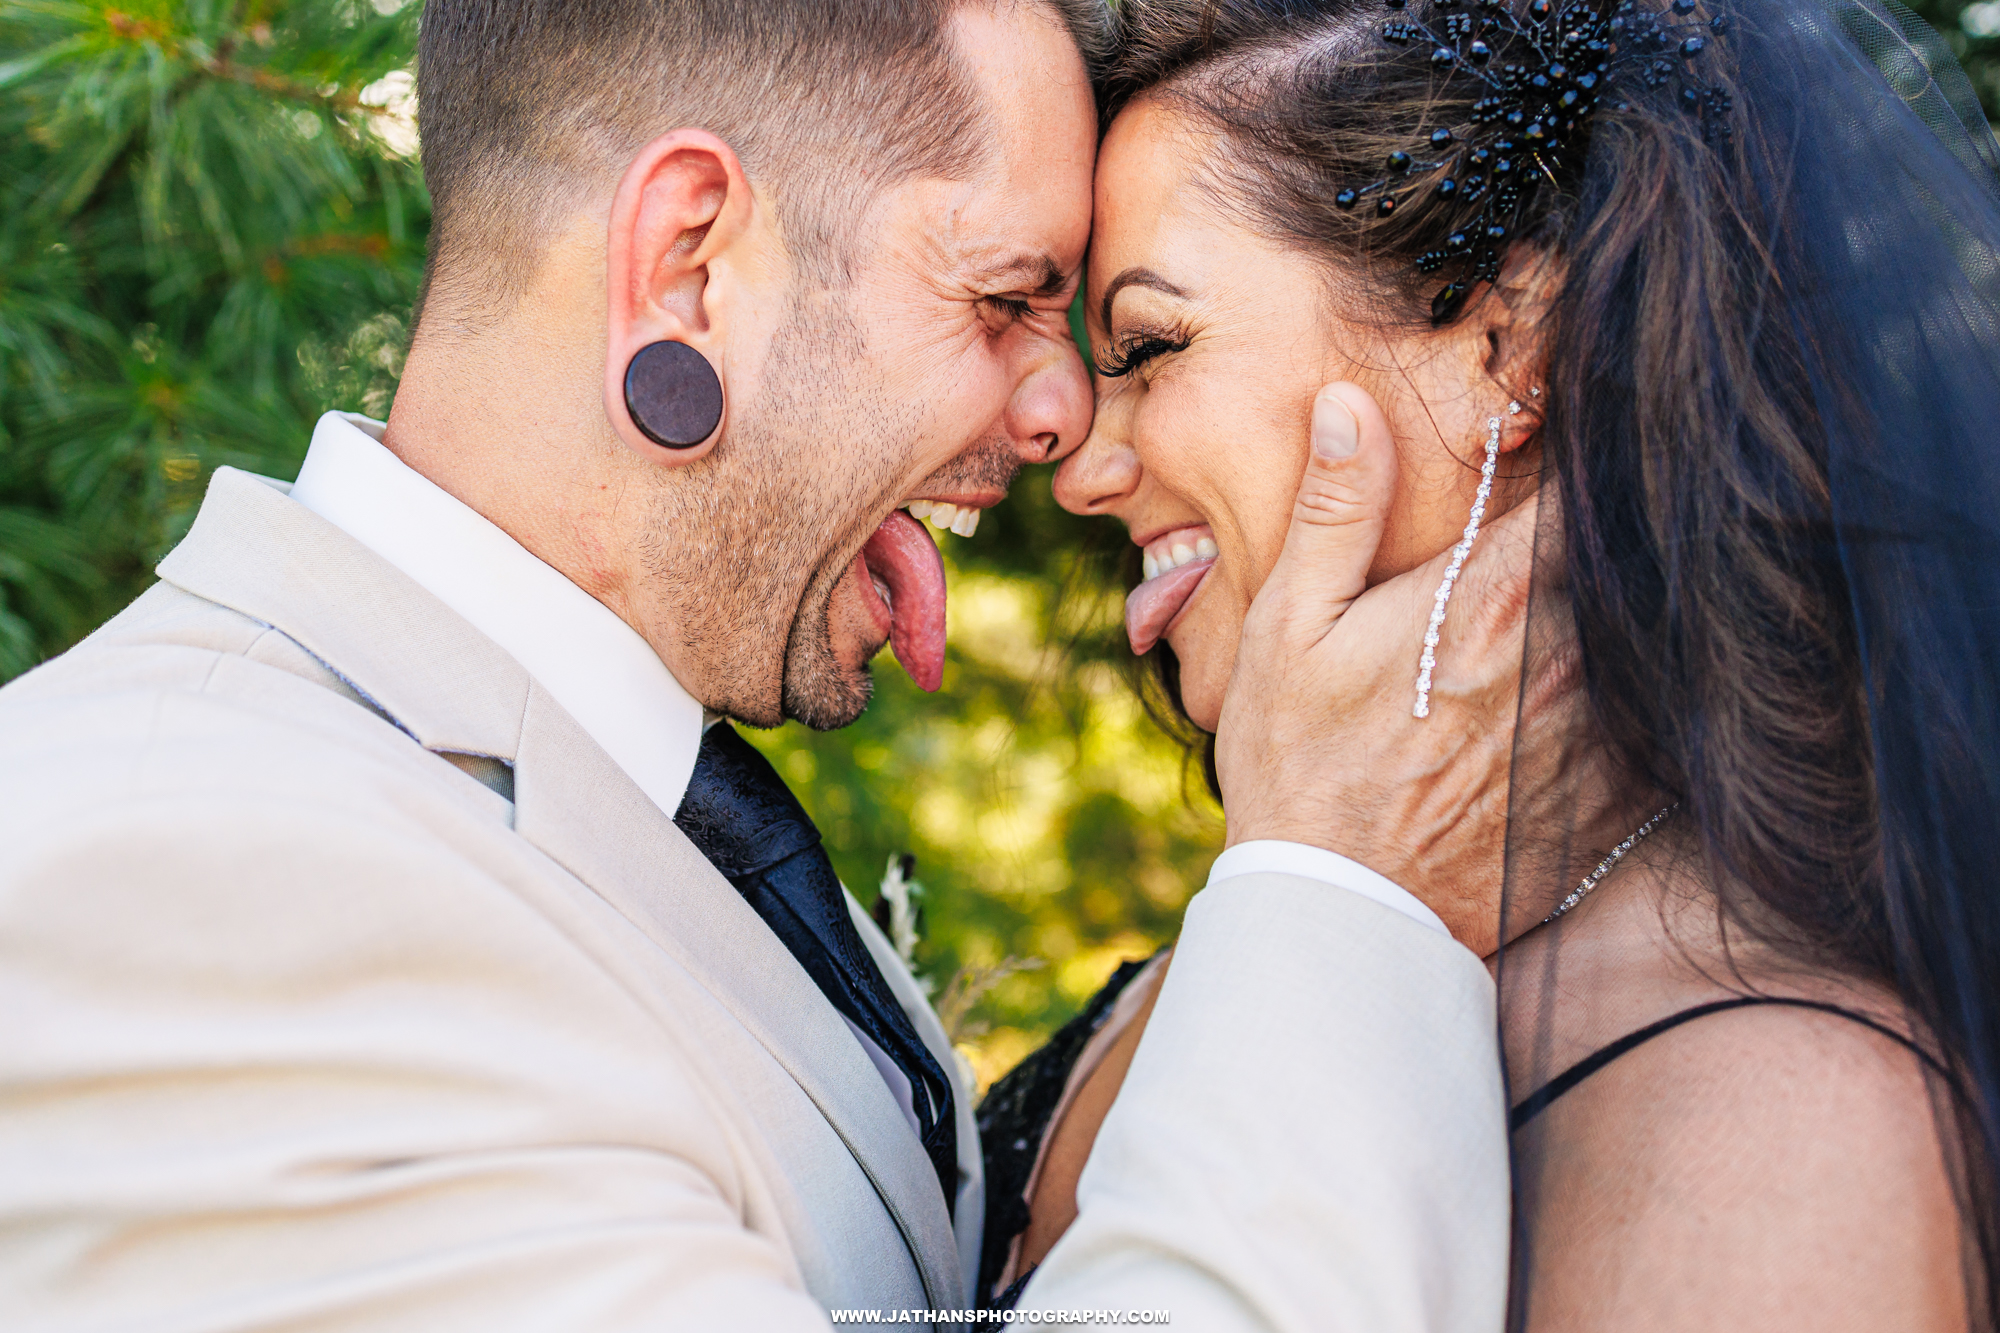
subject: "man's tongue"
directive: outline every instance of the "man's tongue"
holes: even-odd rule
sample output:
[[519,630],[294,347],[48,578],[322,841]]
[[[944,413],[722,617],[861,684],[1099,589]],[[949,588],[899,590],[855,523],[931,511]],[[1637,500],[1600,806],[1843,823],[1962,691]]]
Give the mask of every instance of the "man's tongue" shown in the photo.
[[888,590],[889,639],[896,658],[916,684],[928,693],[941,687],[946,633],[946,584],[938,548],[922,524],[903,509],[892,512],[864,546],[860,557],[870,577]]
[[1127,596],[1126,617],[1128,636],[1134,654],[1144,656],[1164,635],[1216,563],[1211,532],[1205,526],[1178,530],[1146,546],[1148,577]]

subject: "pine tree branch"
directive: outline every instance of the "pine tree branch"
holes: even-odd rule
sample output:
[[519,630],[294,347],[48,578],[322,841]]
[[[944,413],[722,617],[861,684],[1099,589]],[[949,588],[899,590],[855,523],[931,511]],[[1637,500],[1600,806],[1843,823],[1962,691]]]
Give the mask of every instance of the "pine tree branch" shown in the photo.
[[232,58],[242,42],[238,34],[221,39],[212,53],[205,53],[185,42],[176,40],[163,24],[155,20],[136,18],[119,10],[107,10],[104,18],[113,32],[128,40],[156,45],[168,57],[183,62],[191,72],[214,80],[239,83],[271,96],[322,107],[341,114],[361,109],[360,89],[336,87],[331,90],[283,75],[262,67],[239,64]]
[[[106,10],[104,16],[108,28],[127,41],[152,44],[166,56],[183,64],[187,72],[169,87],[163,101],[175,104],[203,79],[236,83],[272,96],[328,109],[337,115],[362,109],[361,89],[336,87],[331,91],[262,68],[238,64],[232,59],[242,37],[234,33],[219,40],[214,54],[203,54],[195,45],[175,38],[167,26],[158,20],[138,18],[119,10]],[[134,159],[144,150],[145,137],[135,125],[82,200],[63,211],[71,218],[87,217],[99,205],[107,185],[127,175]],[[252,40],[268,41],[268,28],[261,35],[253,28]]]

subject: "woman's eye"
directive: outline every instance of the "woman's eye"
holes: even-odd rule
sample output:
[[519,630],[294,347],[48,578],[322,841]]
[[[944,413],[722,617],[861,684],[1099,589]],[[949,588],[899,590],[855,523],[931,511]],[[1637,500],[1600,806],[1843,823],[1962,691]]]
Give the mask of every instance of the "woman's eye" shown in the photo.
[[1100,375],[1109,378],[1123,377],[1130,374],[1155,358],[1184,350],[1188,344],[1185,339],[1167,337],[1155,334],[1147,334],[1130,338],[1123,342],[1104,360],[1098,362],[1096,369]]

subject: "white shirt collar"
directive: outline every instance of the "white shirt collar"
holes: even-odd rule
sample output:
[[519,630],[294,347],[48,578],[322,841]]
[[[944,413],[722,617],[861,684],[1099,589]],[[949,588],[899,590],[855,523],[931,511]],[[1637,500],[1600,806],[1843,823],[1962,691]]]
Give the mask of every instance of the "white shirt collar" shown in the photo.
[[676,814],[696,763],[704,725],[703,708],[679,684],[645,640],[615,613],[523,547],[497,526],[408,466],[379,442],[384,425],[359,415],[329,412],[320,419],[290,497],[334,524],[425,588],[515,658],[666,815]]

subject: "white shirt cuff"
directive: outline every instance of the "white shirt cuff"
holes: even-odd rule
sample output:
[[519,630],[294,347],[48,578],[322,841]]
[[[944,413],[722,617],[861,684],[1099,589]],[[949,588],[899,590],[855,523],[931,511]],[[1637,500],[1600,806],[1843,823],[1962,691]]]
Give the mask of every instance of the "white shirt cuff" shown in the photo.
[[1450,935],[1440,917],[1418,898],[1380,874],[1343,855],[1315,846],[1282,840],[1252,840],[1227,848],[1214,862],[1207,881],[1210,886],[1232,877],[1254,873],[1283,873],[1315,879],[1345,889],[1400,912],[1435,931]]

